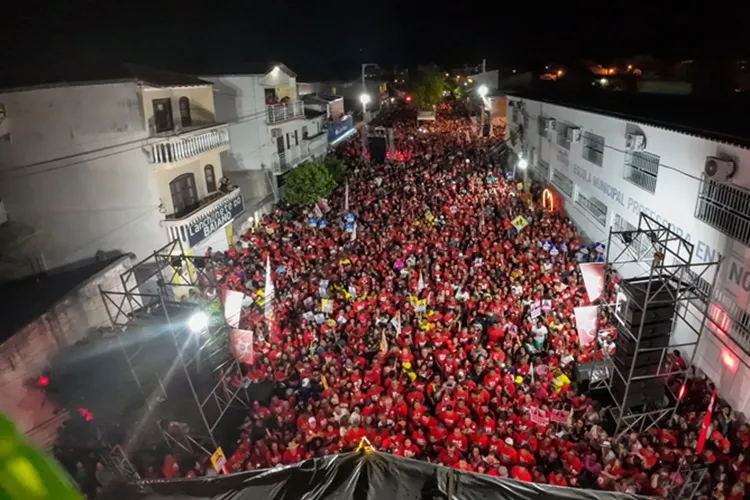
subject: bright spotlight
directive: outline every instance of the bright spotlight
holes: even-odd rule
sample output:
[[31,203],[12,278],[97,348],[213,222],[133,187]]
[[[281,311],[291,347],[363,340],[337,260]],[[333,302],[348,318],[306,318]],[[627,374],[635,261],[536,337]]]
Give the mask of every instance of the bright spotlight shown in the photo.
[[484,98],[487,94],[488,93],[488,89],[486,85],[480,85],[477,91],[480,97]]
[[192,333],[199,333],[204,331],[208,326],[209,322],[209,318],[207,314],[202,311],[198,311],[191,316],[188,321],[188,327]]
[[359,99],[362,104],[365,105],[369,103],[370,101],[370,96],[367,94],[361,94]]
[[527,168],[528,167],[528,163],[526,159],[524,158],[520,158],[518,162],[518,165],[519,169],[523,170]]

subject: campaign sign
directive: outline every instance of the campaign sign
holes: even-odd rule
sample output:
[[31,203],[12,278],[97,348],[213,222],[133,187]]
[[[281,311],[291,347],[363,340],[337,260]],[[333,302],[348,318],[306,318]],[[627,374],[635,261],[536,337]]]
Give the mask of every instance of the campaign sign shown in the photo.
[[557,423],[564,424],[568,424],[570,413],[569,411],[561,410],[552,410],[551,413],[550,421]]
[[530,409],[530,416],[532,422],[538,425],[545,426],[549,425],[550,419],[546,411],[542,410],[539,407],[533,406]]

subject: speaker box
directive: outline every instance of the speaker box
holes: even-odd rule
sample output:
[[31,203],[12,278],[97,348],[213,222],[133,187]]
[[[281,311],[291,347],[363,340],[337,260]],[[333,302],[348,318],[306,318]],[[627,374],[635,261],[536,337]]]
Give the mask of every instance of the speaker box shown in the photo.
[[629,354],[618,351],[613,358],[615,364],[622,374],[627,376],[632,366],[634,376],[656,375],[657,371],[662,355],[662,351],[639,352],[638,354]]
[[[641,331],[641,340],[650,339],[665,336],[669,337],[672,329],[672,321],[671,320],[652,323],[644,323],[643,328]],[[638,323],[622,323],[618,322],[616,326],[618,333],[618,337],[624,337],[629,338],[629,334],[637,335],[640,324]]]
[[649,282],[651,284],[649,296],[650,300],[649,306],[660,307],[674,302],[674,297],[676,294],[676,290],[669,281],[663,278],[656,277],[653,281],[648,278],[634,278],[623,280],[619,285],[621,291],[625,293],[628,297],[642,308],[646,306],[647,291],[649,293]]
[[[637,328],[631,332],[625,332],[622,325],[618,325],[617,337],[615,339],[615,344],[617,348],[617,352],[624,352],[628,354],[633,354],[636,349],[636,340],[631,337],[631,333],[634,335],[638,334]],[[641,335],[640,348],[647,349],[665,347],[669,345],[670,335],[670,328],[667,328],[665,333],[661,333],[655,336],[647,336],[645,327]],[[671,327],[671,323],[666,324]]]
[[627,400],[623,401],[626,385],[616,374],[612,379],[612,383],[610,388],[613,397],[618,403],[628,408],[654,403],[662,403],[666,392],[665,379],[657,379],[637,381],[631,382],[630,390],[628,394]]
[[385,163],[386,159],[387,142],[385,137],[369,137],[368,140],[368,147],[371,161],[380,164]]
[[632,331],[637,331],[643,318],[644,325],[651,325],[655,323],[667,322],[671,322],[675,309],[674,305],[658,307],[649,306],[646,310],[639,309],[634,303],[628,301],[624,306],[619,308],[616,312],[619,321],[628,327]]

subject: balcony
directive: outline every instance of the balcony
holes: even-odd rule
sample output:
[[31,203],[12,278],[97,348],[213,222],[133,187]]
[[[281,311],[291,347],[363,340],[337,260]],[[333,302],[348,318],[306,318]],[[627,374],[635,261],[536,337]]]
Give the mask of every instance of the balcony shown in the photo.
[[187,212],[168,215],[161,225],[166,229],[169,240],[179,239],[188,247],[193,247],[212,234],[234,220],[244,209],[244,204],[241,192],[237,187],[226,193],[219,191],[205,198]]
[[274,124],[302,117],[304,117],[304,105],[303,101],[293,101],[284,104],[266,105],[267,119],[268,124]]
[[299,146],[295,146],[281,153],[277,152],[273,153],[271,163],[274,174],[280,175],[292,169],[307,159],[308,155],[303,152],[303,148]]
[[195,157],[205,152],[217,149],[227,150],[229,143],[229,132],[226,124],[218,124],[191,131],[181,133],[162,138],[156,138],[148,145],[151,163],[175,163]]

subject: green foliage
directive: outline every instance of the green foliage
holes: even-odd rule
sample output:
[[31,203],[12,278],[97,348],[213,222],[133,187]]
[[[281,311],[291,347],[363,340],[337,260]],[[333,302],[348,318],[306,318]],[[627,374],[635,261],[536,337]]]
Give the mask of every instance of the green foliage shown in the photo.
[[332,156],[327,156],[323,162],[326,167],[336,183],[336,184],[340,185],[344,181],[346,173],[347,167],[343,162],[336,158]]
[[414,105],[423,110],[432,109],[432,106],[440,103],[443,98],[443,92],[445,88],[445,78],[444,73],[435,66],[420,66],[417,70],[416,76],[412,81],[410,92],[412,96]]
[[298,205],[310,205],[315,203],[322,197],[327,197],[336,185],[335,179],[325,164],[319,161],[310,161],[304,163],[290,172],[286,182],[286,198],[290,203]]

